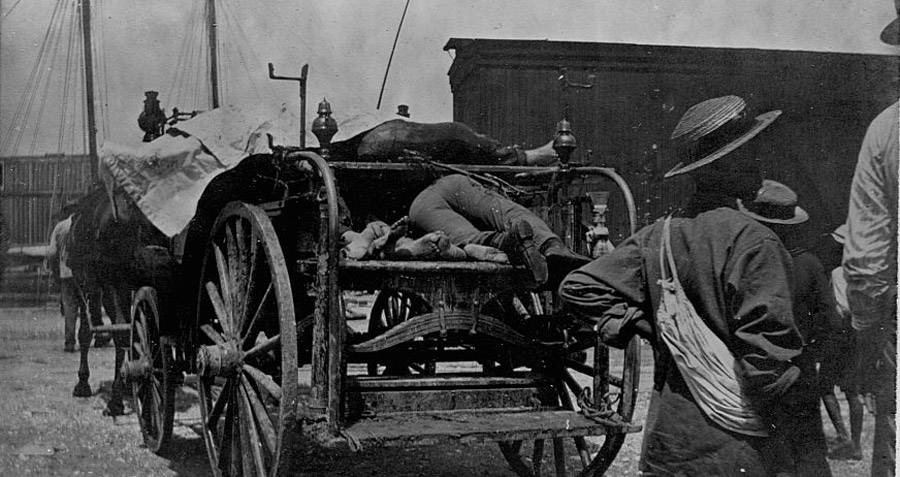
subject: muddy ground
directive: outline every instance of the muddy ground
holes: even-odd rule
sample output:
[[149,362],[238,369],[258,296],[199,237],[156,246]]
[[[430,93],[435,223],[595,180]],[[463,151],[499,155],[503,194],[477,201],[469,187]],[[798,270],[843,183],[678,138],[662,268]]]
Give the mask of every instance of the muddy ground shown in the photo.
[[[192,476],[210,475],[203,439],[195,430],[200,421],[193,390],[186,386],[179,391],[173,451],[164,457],[157,456],[143,447],[137,422],[133,414],[113,419],[102,415],[111,388],[114,354],[112,347],[91,350],[91,385],[95,395],[89,398],[72,398],[71,392],[77,378],[78,354],[63,353],[62,320],[54,307],[13,309],[0,308],[0,475]],[[297,475],[339,476],[513,476],[495,444],[366,449],[358,453],[318,453]],[[866,413],[864,431],[864,461],[830,461],[835,476],[868,476],[873,417]],[[608,475],[636,475],[641,437],[639,433],[630,435]],[[645,361],[637,411],[638,423],[646,413],[650,375],[649,359]],[[826,434],[832,441],[835,431],[826,423]]]

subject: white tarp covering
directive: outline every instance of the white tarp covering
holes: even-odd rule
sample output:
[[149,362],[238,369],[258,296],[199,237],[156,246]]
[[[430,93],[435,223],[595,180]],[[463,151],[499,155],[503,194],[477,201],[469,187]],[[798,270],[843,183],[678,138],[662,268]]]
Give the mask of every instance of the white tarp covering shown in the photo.
[[[266,134],[271,134],[277,145],[298,145],[300,132],[298,116],[283,107],[277,110],[260,107],[256,109],[243,109],[233,106],[227,106],[203,114],[175,126],[190,136],[184,137],[165,135],[149,143],[136,147],[129,147],[106,142],[101,149],[100,154],[106,184],[122,187],[148,219],[167,236],[171,237],[182,231],[196,212],[197,204],[206,186],[218,175],[238,165],[240,161],[252,154],[269,152]],[[381,112],[355,115],[340,121],[333,142],[349,139],[397,116]],[[307,145],[317,145],[315,138],[308,133]]]

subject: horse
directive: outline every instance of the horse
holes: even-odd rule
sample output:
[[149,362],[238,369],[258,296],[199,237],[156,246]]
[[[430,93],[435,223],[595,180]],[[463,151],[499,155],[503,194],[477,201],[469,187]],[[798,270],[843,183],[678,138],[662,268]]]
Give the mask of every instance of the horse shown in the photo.
[[[119,187],[109,192],[102,183],[94,183],[82,198],[77,201],[68,239],[69,263],[84,299],[95,299],[102,295],[103,305],[113,324],[130,323],[131,296],[145,281],[137,259],[146,246],[166,247],[167,238],[153,226]],[[116,346],[114,380],[111,398],[107,404],[107,414],[112,416],[121,415],[124,411],[123,398],[125,386],[120,371],[130,341],[127,333],[117,332],[112,335]],[[87,359],[90,342],[81,345],[81,361],[78,373],[78,381],[73,391],[75,397],[84,397],[92,395],[88,380],[90,373]]]

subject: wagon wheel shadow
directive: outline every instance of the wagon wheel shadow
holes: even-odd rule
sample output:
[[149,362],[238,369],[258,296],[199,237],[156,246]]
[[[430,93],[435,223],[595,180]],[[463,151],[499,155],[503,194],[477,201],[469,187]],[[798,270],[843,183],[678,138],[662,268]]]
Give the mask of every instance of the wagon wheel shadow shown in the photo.
[[[200,422],[197,413],[197,391],[189,386],[181,386],[175,390],[175,406],[174,430],[167,452],[160,456],[168,461],[168,466],[176,475],[191,476],[207,476],[211,475]],[[104,380],[99,383],[94,395],[102,400],[107,405],[112,397],[113,385],[113,380]],[[134,416],[131,400],[131,391],[128,387],[124,397],[125,405],[125,417]]]
[[165,456],[169,461],[169,468],[178,475],[193,476],[205,476],[212,475],[210,469],[204,441],[202,437],[202,425],[200,421],[197,408],[198,404],[198,393],[193,385],[183,385],[176,388],[174,403],[175,413],[174,424],[175,430],[172,435],[169,450]]

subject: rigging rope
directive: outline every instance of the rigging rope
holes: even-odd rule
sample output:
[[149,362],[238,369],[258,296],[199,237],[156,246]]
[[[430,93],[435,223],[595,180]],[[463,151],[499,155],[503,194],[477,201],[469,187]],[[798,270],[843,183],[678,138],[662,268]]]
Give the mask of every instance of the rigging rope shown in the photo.
[[66,128],[67,111],[69,102],[69,91],[71,76],[72,52],[72,46],[74,42],[75,27],[76,15],[72,15],[69,24],[68,38],[66,55],[65,72],[63,79],[63,90],[61,104],[62,108],[60,116],[60,124],[57,145],[57,153],[62,154],[63,150],[64,137]]
[[14,9],[20,4],[22,0],[17,0],[7,11],[7,12],[3,14],[3,17],[6,17],[11,14]]
[[9,150],[9,146],[17,129],[18,129],[17,137],[21,137],[24,132],[24,124],[28,117],[23,114],[26,104],[30,102],[35,87],[35,80],[40,71],[46,49],[48,45],[48,40],[51,35],[53,29],[54,21],[62,4],[62,0],[58,0],[51,15],[51,18],[43,37],[36,61],[29,75],[25,90],[20,98],[15,111],[11,119],[10,124],[0,143],[0,151],[10,151],[13,155],[16,149]]
[[[39,86],[46,71],[52,70],[61,43],[62,31],[62,25],[64,24],[66,12],[68,9],[64,7],[62,15],[58,17],[58,21],[55,25],[51,48],[50,58],[48,67],[42,70],[38,79]],[[34,124],[31,145],[30,144],[29,154],[33,155],[36,148],[38,134],[40,130],[41,119],[46,105],[50,86],[54,77],[48,75],[44,84],[43,93],[40,100],[37,113],[37,117]],[[26,117],[30,116],[30,105],[26,112]],[[17,140],[16,147],[17,149],[19,144]]]

